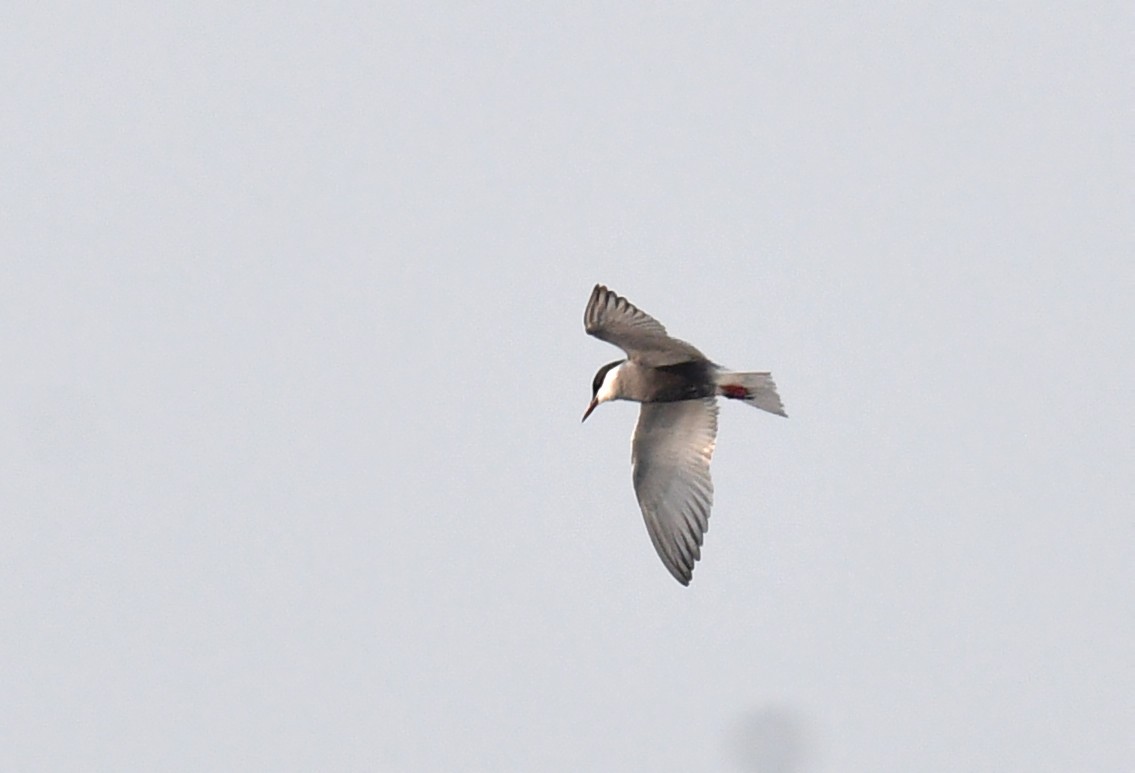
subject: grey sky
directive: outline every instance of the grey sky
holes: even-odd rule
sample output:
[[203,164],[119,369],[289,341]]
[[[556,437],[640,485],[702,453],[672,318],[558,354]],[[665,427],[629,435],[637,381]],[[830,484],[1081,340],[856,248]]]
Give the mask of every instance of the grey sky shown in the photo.
[[[0,35],[0,383],[0,768],[7,770],[356,770],[1127,771],[1135,768],[1133,298],[1132,14],[1126,5],[959,4],[870,10],[814,4],[578,4],[570,11],[501,3],[466,8],[353,4],[277,7],[15,4],[5,7]],[[605,282],[727,367],[773,370],[791,419],[725,404],[714,467],[717,494],[703,558],[688,590],[670,579],[653,552],[630,488],[631,404],[604,405],[581,427],[593,371],[619,353],[582,333],[582,308],[595,281]]]

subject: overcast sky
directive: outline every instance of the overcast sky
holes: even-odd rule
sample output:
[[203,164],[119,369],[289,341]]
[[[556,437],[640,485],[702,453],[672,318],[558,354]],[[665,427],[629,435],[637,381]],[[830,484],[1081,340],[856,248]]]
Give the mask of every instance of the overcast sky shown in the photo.
[[[0,767],[5,770],[758,771],[1129,771],[1135,768],[1135,543],[1133,21],[1128,3],[902,5],[573,3],[570,11],[531,4],[165,4],[13,4],[0,13],[0,619]],[[633,496],[628,455],[635,405],[605,404],[581,427],[594,370],[620,353],[583,333],[582,311],[594,282],[606,283],[727,367],[774,372],[791,419],[722,405],[711,528],[691,587],[680,587],[655,556]]]

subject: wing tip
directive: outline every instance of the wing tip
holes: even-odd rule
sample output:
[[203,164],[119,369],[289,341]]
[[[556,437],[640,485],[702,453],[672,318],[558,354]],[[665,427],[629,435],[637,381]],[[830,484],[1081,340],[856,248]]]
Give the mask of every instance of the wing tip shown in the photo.
[[687,567],[681,564],[675,565],[666,564],[667,568],[676,581],[684,587],[688,587],[692,580],[693,566]]
[[694,568],[692,564],[688,566],[678,557],[664,555],[659,551],[659,556],[662,560],[663,565],[667,571],[677,582],[683,586],[688,587],[692,580],[692,575]]
[[592,291],[587,304],[585,308],[584,321],[585,332],[591,334],[599,328],[599,311],[606,303],[606,296],[609,291],[602,283],[596,283]]

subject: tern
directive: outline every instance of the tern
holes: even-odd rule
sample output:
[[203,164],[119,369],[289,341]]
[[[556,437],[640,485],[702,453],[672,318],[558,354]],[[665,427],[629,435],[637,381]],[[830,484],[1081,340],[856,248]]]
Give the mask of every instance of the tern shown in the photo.
[[584,422],[599,404],[613,400],[628,400],[641,403],[639,418],[632,439],[633,485],[654,549],[673,577],[688,587],[708,526],[713,490],[709,469],[717,435],[718,396],[735,399],[776,415],[786,415],[770,372],[732,372],[717,365],[689,343],[670,337],[658,321],[603,285],[595,285],[584,312],[585,332],[622,349],[628,358],[606,364],[597,371],[592,384],[592,398],[582,418]]

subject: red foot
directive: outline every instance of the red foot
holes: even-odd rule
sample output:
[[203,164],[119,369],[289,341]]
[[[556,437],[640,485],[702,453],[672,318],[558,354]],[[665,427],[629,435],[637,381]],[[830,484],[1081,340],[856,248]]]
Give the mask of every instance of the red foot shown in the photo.
[[744,386],[727,384],[720,387],[724,396],[735,399],[745,399],[749,397],[749,394],[747,390]]

